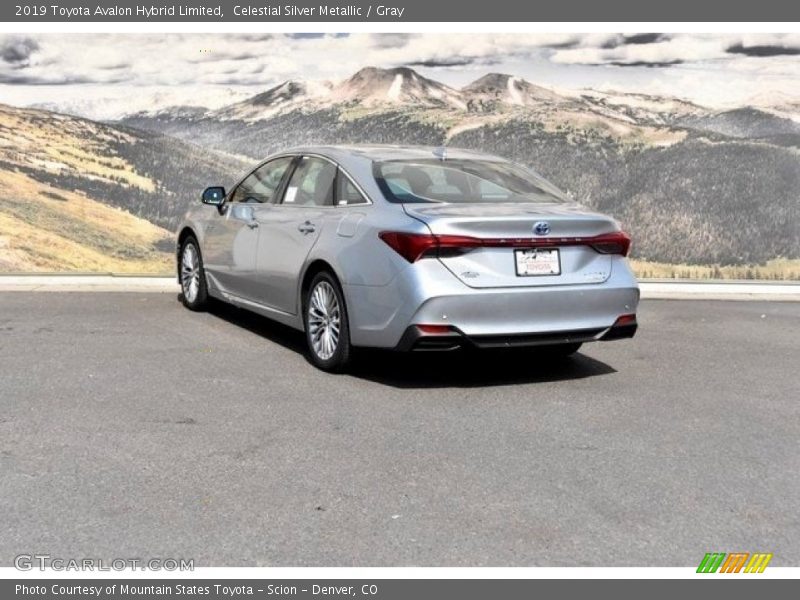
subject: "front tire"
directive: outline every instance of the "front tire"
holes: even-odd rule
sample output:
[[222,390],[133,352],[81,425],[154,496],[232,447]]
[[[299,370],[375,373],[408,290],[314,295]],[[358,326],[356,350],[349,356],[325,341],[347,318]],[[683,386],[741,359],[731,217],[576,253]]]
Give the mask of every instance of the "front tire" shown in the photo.
[[342,372],[350,361],[352,349],[350,341],[348,318],[344,297],[338,282],[330,273],[324,271],[317,274],[312,280],[304,299],[304,321],[306,337],[311,361],[314,365],[326,371],[335,372]]
[[186,308],[195,311],[200,311],[205,309],[208,303],[208,294],[207,283],[203,267],[202,258],[197,240],[192,236],[188,236],[183,242],[181,246],[179,264],[179,275],[181,287],[181,301]]

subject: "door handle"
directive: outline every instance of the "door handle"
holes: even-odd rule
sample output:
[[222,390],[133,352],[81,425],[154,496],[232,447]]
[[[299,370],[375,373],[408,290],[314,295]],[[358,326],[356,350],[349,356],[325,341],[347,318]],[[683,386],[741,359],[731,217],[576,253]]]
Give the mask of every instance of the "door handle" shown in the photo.
[[259,227],[259,222],[255,220],[254,220],[247,222],[247,226],[251,229],[255,229]]
[[313,233],[315,230],[315,225],[309,221],[306,221],[302,224],[298,225],[297,230],[304,234]]

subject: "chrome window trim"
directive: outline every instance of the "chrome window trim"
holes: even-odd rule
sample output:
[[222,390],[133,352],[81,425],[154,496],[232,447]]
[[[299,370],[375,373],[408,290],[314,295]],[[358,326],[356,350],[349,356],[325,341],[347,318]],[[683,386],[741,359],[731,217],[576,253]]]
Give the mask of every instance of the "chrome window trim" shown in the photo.
[[[262,161],[255,167],[248,172],[234,184],[226,195],[224,204],[234,204],[233,197],[236,191],[246,179],[247,179],[262,167],[275,160],[286,157],[293,158],[298,155],[287,153],[281,153],[283,154],[268,157]],[[259,203],[262,205],[266,205],[275,206],[275,203]],[[291,166],[291,161],[287,167],[287,169]],[[280,185],[276,190],[280,189]]]
[[[238,187],[251,175],[256,171],[268,163],[278,159],[287,157],[293,159],[300,157],[312,157],[322,159],[336,166],[339,171],[344,174],[360,193],[366,201],[365,203],[350,205],[340,205],[336,204],[327,206],[316,206],[313,208],[324,209],[342,209],[372,206],[374,203],[370,197],[363,188],[341,164],[327,156],[316,153],[297,153],[285,152],[266,158],[250,171],[245,174],[231,189],[226,196],[225,204],[232,203],[232,197]],[[311,208],[307,206],[301,206],[288,204],[284,204],[282,196],[279,203],[270,203],[269,206],[276,207],[284,206],[288,208]]]
[[373,205],[373,201],[356,180],[336,161],[327,156],[316,153],[302,153],[286,153],[272,157],[268,160],[289,156],[295,158],[301,158],[305,157],[322,159],[332,164],[342,173],[346,176],[364,198],[366,202],[361,204],[347,205],[338,205],[338,204],[319,206],[308,206],[285,204],[282,197],[281,202],[273,205],[277,207],[284,206],[288,208],[305,208],[328,209],[343,209],[351,207],[364,207]]

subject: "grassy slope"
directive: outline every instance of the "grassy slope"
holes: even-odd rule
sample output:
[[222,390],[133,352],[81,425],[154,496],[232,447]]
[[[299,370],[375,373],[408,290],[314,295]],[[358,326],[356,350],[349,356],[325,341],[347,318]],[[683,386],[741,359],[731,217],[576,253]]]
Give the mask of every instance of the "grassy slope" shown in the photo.
[[171,253],[156,249],[155,244],[169,236],[169,232],[120,210],[87,198],[77,193],[57,190],[33,180],[22,174],[0,171],[0,185],[8,195],[0,204],[0,271],[11,272],[46,271],[77,271],[142,273],[151,272],[167,272],[173,269]]
[[4,195],[0,203],[0,271],[69,271],[166,272],[172,270],[172,255],[166,248],[170,232],[79,192],[55,188],[30,177],[16,168],[34,169],[46,172],[75,173],[83,177],[151,191],[156,183],[135,173],[133,167],[114,154],[107,144],[125,135],[83,120],[55,116],[43,117],[41,112],[0,106],[0,185]]
[[638,278],[698,279],[762,280],[793,281],[800,281],[800,259],[774,259],[760,265],[703,265],[671,264],[631,259],[630,263]]

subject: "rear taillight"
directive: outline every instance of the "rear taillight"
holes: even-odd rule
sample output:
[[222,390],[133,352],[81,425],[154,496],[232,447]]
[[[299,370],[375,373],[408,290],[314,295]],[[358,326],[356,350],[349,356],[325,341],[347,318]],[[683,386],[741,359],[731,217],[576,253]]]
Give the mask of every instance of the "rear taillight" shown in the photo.
[[602,254],[618,254],[623,256],[627,256],[631,243],[631,238],[627,233],[620,231],[606,234],[592,238],[590,244],[596,251]]
[[483,245],[481,239],[462,236],[458,236],[423,234],[384,231],[379,234],[380,238],[409,262],[413,263],[427,255],[443,250],[466,250]]
[[394,250],[409,262],[413,263],[423,256],[428,251],[435,247],[436,241],[434,236],[425,234],[416,234],[396,232],[385,232],[380,232],[379,237]]
[[409,262],[413,263],[426,256],[467,252],[478,247],[515,247],[520,248],[582,246],[589,246],[599,253],[627,256],[631,242],[630,236],[621,231],[590,237],[511,238],[488,238],[484,239],[465,236],[424,234],[386,231],[378,233],[381,239]]

